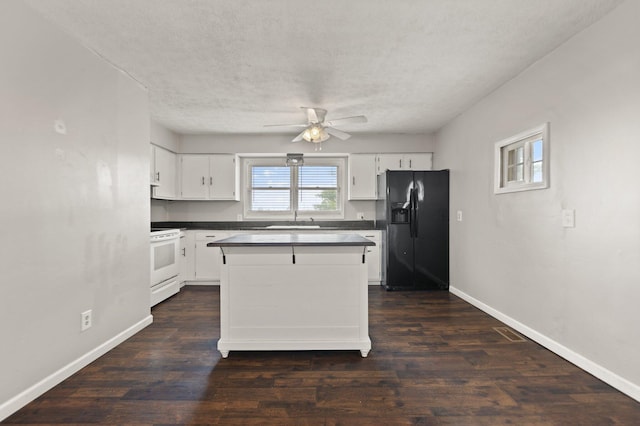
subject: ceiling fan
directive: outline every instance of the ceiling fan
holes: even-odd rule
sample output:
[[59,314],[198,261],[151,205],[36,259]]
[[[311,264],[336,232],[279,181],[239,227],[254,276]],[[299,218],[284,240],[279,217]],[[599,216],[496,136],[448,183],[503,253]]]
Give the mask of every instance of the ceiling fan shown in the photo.
[[347,140],[351,135],[335,128],[333,126],[342,124],[353,123],[366,123],[367,119],[364,115],[346,117],[334,119],[329,121],[325,121],[327,110],[320,108],[301,107],[307,113],[307,124],[285,124],[265,125],[265,127],[276,127],[280,126],[287,127],[302,127],[305,129],[293,139],[292,142],[299,142],[303,140],[318,144],[326,140],[332,135],[342,140]]

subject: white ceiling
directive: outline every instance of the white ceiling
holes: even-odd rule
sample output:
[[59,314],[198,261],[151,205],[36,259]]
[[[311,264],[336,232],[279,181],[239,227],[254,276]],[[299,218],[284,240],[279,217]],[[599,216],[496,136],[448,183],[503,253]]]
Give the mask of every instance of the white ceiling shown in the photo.
[[370,122],[338,127],[352,133],[431,133],[616,6],[620,0],[230,0],[26,0],[29,4],[109,61],[127,72],[149,89],[152,118],[178,133],[297,133],[300,129],[264,128],[265,124],[306,122],[301,106],[327,108],[327,119],[364,114]]

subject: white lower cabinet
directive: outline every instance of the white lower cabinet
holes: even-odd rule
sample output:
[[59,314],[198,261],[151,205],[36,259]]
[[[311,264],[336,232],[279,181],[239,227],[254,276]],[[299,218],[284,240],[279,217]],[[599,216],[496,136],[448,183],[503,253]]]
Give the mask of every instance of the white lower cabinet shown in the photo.
[[179,280],[182,287],[187,281],[193,281],[195,277],[195,239],[194,233],[187,231],[182,231],[180,239]]
[[[180,274],[181,282],[204,285],[218,284],[220,279],[220,268],[222,255],[220,249],[215,247],[207,247],[207,243],[232,236],[241,233],[271,233],[275,231],[223,231],[213,230],[207,231],[199,230],[185,231],[185,237],[181,239],[181,270]],[[310,232],[339,233],[355,233],[372,241],[377,245],[368,247],[366,256],[368,281],[369,285],[379,285],[381,280],[381,230],[356,230],[354,231],[306,231]],[[279,231],[283,232],[297,232],[295,231]]]
[[379,285],[381,281],[381,253],[380,249],[381,237],[381,231],[375,230],[369,231],[355,231],[355,233],[374,242],[376,245],[367,247],[367,255],[366,259],[368,270],[368,279],[369,285]]
[[222,257],[220,248],[214,247],[207,247],[208,243],[231,236],[235,232],[223,231],[225,232],[215,231],[193,231],[195,243],[194,270],[194,276],[193,278],[194,284],[217,284],[220,279],[220,266]]

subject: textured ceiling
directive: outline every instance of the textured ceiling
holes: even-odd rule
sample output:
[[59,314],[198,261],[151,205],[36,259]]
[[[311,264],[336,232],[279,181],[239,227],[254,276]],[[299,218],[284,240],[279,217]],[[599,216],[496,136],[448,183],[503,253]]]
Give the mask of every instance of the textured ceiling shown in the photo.
[[149,89],[152,118],[179,133],[285,133],[286,128],[264,129],[263,124],[306,122],[301,106],[327,108],[327,119],[364,114],[370,122],[338,127],[352,133],[431,133],[616,6],[620,0],[245,0],[27,0],[27,3],[116,66],[124,70]]

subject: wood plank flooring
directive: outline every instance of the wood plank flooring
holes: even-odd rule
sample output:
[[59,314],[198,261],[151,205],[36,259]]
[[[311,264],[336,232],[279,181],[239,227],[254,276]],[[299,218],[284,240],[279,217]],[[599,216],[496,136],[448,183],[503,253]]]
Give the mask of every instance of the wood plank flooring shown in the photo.
[[233,352],[224,360],[215,349],[219,333],[219,287],[185,287],[179,294],[155,307],[153,324],[5,420],[2,424],[106,424],[167,425],[173,424],[274,425],[507,425],[640,425],[640,404],[531,341],[512,343],[493,329],[503,324],[447,292],[386,292],[378,287],[370,287],[370,333],[373,347],[368,358],[361,358],[359,351],[264,352]]

